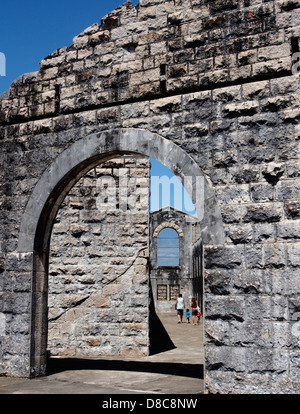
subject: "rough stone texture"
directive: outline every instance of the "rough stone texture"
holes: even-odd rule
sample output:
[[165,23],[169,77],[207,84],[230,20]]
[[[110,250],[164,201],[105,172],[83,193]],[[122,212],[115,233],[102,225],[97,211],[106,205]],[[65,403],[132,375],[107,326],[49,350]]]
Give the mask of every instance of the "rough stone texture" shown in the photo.
[[299,393],[300,348],[298,331],[300,282],[299,123],[299,74],[292,72],[292,54],[298,52],[300,32],[300,1],[229,0],[225,2],[200,0],[141,0],[136,8],[128,2],[76,37],[72,45],[58,50],[43,60],[39,71],[19,78],[0,101],[0,192],[1,196],[0,295],[0,372],[18,376],[44,373],[46,332],[45,324],[46,268],[47,235],[56,209],[69,189],[67,184],[114,153],[125,153],[129,150],[157,158],[179,175],[202,175],[205,179],[204,207],[199,213],[204,244],[205,296],[205,376],[207,392]]
[[101,355],[147,355],[149,346],[148,301],[148,248],[149,188],[150,170],[149,159],[130,156],[107,161],[86,174],[71,190],[60,207],[52,233],[49,266],[49,317],[48,348],[51,355],[65,356],[94,357]]

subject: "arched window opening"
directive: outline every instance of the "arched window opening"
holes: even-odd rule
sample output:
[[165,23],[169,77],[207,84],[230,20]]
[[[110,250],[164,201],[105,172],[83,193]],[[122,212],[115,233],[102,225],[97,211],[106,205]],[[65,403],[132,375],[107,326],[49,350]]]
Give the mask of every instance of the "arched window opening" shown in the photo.
[[159,232],[157,243],[157,265],[164,267],[170,267],[179,266],[179,236],[176,230],[169,228],[165,228]]

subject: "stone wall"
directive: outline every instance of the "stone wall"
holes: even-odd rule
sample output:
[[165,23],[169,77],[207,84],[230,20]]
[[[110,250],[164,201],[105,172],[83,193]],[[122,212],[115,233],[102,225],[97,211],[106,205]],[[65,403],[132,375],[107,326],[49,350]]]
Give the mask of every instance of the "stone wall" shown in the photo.
[[[299,75],[295,69],[300,37],[299,1],[220,0],[141,0],[136,8],[128,2],[76,37],[70,47],[59,49],[42,61],[40,71],[20,77],[0,99],[0,178],[1,182],[0,313],[0,372],[19,376],[43,372],[46,333],[43,321],[45,301],[45,252],[47,248],[47,229],[55,211],[73,178],[102,158],[131,151],[156,158],[177,174],[202,176],[205,183],[203,209],[198,211],[204,248],[205,296],[205,379],[207,392],[250,392],[299,393],[300,353],[298,327],[300,283],[299,124]],[[46,231],[42,241],[38,236],[41,231]],[[36,363],[32,366],[32,352]]]
[[104,163],[89,172],[73,187],[62,204],[55,222],[51,239],[51,249],[49,265],[49,324],[48,345],[51,355],[68,356],[137,355],[147,355],[149,346],[149,293],[148,244],[149,190],[150,168],[148,159],[139,157],[122,157]]

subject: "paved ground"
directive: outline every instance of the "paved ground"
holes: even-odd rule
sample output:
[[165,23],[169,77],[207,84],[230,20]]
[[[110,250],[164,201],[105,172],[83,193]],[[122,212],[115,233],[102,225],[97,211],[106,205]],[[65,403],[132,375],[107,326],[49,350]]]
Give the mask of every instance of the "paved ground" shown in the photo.
[[0,394],[104,394],[108,395],[121,394],[203,394],[203,351],[202,318],[199,326],[185,323],[177,324],[177,314],[170,314],[160,314],[158,322],[162,322],[158,328],[152,332],[152,341],[156,346],[156,354],[134,360],[125,358],[104,358],[83,360],[79,359],[52,359],[49,365],[49,373],[47,377],[30,380],[26,379],[0,378]]

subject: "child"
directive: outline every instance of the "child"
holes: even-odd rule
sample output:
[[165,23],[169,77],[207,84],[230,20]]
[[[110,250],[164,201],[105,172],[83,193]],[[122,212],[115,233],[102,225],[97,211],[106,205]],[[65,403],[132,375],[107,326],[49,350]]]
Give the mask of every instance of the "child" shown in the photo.
[[187,323],[190,323],[190,313],[189,309],[186,309],[185,315],[187,319]]
[[198,306],[197,319],[197,324],[199,325],[200,322],[201,312],[200,308]]

